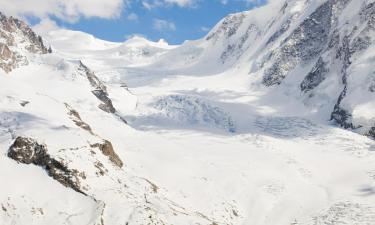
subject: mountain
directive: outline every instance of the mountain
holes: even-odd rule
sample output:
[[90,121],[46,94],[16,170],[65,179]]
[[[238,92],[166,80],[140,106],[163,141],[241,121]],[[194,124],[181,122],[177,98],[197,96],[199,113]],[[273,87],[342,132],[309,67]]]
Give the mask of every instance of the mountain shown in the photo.
[[[175,64],[180,69],[197,71],[207,73],[217,73],[235,67],[240,67],[234,73],[247,73],[252,86],[256,85],[270,87],[271,92],[277,89],[286,94],[288,99],[303,103],[309,112],[333,121],[344,128],[368,135],[373,136],[375,123],[374,92],[374,75],[372,70],[374,47],[374,6],[372,1],[350,1],[346,0],[328,1],[297,1],[277,1],[264,7],[250,11],[231,15],[225,18],[203,39],[186,44],[167,53],[161,61],[155,64],[159,67],[165,65],[162,69],[170,68],[169,62],[173,59],[180,58]],[[265,14],[273,15],[265,18]]]
[[178,46],[172,46],[162,40],[155,42],[135,36],[122,43],[104,41],[82,32],[58,29],[43,34],[43,40],[25,22],[0,14],[0,178],[1,182],[0,203],[0,224],[77,224],[100,225],[135,224],[286,224],[316,225],[321,224],[375,224],[375,141],[375,88],[374,57],[375,3],[369,0],[277,0],[253,10],[230,15],[223,19],[202,39],[186,42]]

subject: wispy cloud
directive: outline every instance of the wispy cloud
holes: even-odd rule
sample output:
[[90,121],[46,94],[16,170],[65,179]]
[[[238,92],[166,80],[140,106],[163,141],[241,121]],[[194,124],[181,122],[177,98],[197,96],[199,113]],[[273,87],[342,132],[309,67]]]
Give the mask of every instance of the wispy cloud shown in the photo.
[[142,3],[143,7],[149,10],[154,9],[152,8],[164,7],[177,6],[182,8],[189,7],[193,7],[197,6],[198,2],[202,1],[200,0],[142,0]]
[[130,13],[127,17],[128,20],[133,21],[138,21],[139,18],[137,14],[135,13]]
[[0,0],[0,9],[8,15],[12,15],[21,17],[30,16],[38,18],[45,18],[51,16],[53,16],[65,21],[72,22],[76,22],[79,18],[83,17],[87,18],[92,17],[107,18],[114,18],[120,15],[124,6],[126,5],[128,0],[89,0],[91,1],[83,0],[11,0]]
[[170,21],[159,19],[154,19],[153,22],[153,29],[157,30],[158,31],[175,31],[176,29],[176,27],[174,23]]

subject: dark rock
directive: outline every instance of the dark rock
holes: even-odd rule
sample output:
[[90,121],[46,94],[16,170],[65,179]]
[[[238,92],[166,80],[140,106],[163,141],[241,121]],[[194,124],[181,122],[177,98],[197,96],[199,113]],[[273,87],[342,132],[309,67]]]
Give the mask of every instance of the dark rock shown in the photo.
[[374,78],[370,84],[369,89],[370,92],[375,92],[375,76]]
[[91,133],[92,134],[94,134],[91,128],[87,123],[82,120],[78,112],[71,107],[71,106],[66,103],[65,102],[65,107],[66,107],[68,111],[68,115],[69,115],[71,120],[79,127]]
[[238,58],[247,50],[248,46],[247,44],[245,47],[245,43],[248,41],[251,34],[258,35],[260,35],[260,31],[258,27],[254,24],[250,24],[247,29],[245,33],[237,40],[240,40],[230,44],[228,44],[226,48],[220,57],[222,63],[225,63],[230,56]]
[[108,157],[111,162],[115,165],[120,168],[123,166],[123,163],[119,156],[115,152],[111,142],[107,141],[108,140],[103,140],[103,143],[97,143],[90,146],[92,147],[99,148],[103,154],[104,155]]
[[290,36],[283,41],[279,49],[278,49],[272,54],[275,61],[265,72],[263,79],[263,84],[267,86],[277,85],[281,83],[283,79],[287,76],[289,72],[295,68],[300,63],[306,63],[315,58],[324,51],[324,49],[328,47],[332,27],[341,11],[349,0],[330,0],[327,1],[319,7],[308,17],[292,32]]
[[34,33],[32,29],[24,22],[15,18],[11,17],[7,17],[0,13],[0,66],[4,71],[8,73],[14,69],[21,65],[27,65],[28,63],[27,57],[18,52],[15,48],[22,48],[27,51],[31,53],[40,54],[44,54],[48,53],[48,49],[44,46],[42,38]]
[[82,71],[85,74],[93,89],[95,89],[91,92],[102,102],[98,107],[102,110],[109,113],[115,113],[116,111],[108,94],[106,86],[97,78],[94,72],[90,70],[87,66],[80,62],[80,64],[78,70]]
[[305,78],[300,85],[301,91],[306,92],[307,92],[317,87],[320,83],[324,81],[326,77],[326,75],[329,71],[329,70],[326,65],[327,64],[323,61],[322,57],[320,57],[315,65],[312,70]]
[[[335,121],[338,124],[346,129],[351,128],[349,129],[354,129],[355,127],[352,122],[352,116],[350,112],[342,107],[341,104],[347,93],[347,78],[348,74],[347,71],[351,64],[351,58],[354,52],[351,50],[350,43],[351,35],[349,34],[344,37],[342,41],[342,45],[338,48],[336,55],[336,58],[340,59],[342,63],[342,67],[341,71],[342,77],[342,82],[344,86],[343,90],[340,94],[337,101],[331,114],[331,120]],[[352,35],[356,29],[355,27],[351,33]]]
[[23,108],[24,107],[31,102],[28,101],[21,101],[20,104]]
[[375,126],[371,128],[368,133],[369,136],[375,139]]
[[218,39],[221,34],[224,34],[225,37],[228,38],[234,35],[237,31],[242,23],[245,16],[245,15],[241,13],[239,14],[234,14],[230,15],[224,19],[218,28],[212,33],[206,37],[206,41],[216,38],[214,39]]
[[275,41],[276,40],[282,35],[289,29],[291,23],[291,19],[289,19],[281,25],[280,29],[275,32],[268,40],[266,43],[266,45],[267,45]]
[[35,33],[26,23],[20,20],[13,17],[7,17],[0,13],[0,29],[2,29],[6,32],[13,33],[18,30],[19,30],[28,41],[26,49],[30,51],[28,52],[35,53],[44,54],[49,53],[47,49],[44,45],[42,38]]
[[115,113],[116,111],[116,110],[113,105],[111,100],[108,96],[108,95],[109,94],[101,89],[96,89],[98,90],[93,90],[92,93],[102,102],[98,107],[102,110],[109,113]]
[[67,166],[57,160],[53,158],[48,154],[46,145],[40,144],[33,139],[24,137],[17,137],[13,144],[9,148],[7,156],[12,159],[20,163],[27,164],[33,164],[39,166],[43,168],[47,171],[48,175],[63,185],[85,195],[87,195],[81,191],[80,186],[80,182],[78,178],[78,171],[74,170],[70,170]]
[[8,73],[14,69],[16,67],[17,61],[15,53],[11,51],[7,45],[0,43],[0,68],[1,68],[7,73]]
[[352,123],[352,117],[351,113],[347,110],[341,107],[341,103],[345,96],[346,96],[347,90],[347,86],[345,85],[344,89],[341,93],[338,99],[336,104],[335,104],[333,112],[331,114],[331,120],[335,121],[338,124],[346,129],[351,128],[349,129],[353,129],[355,128],[353,124]]

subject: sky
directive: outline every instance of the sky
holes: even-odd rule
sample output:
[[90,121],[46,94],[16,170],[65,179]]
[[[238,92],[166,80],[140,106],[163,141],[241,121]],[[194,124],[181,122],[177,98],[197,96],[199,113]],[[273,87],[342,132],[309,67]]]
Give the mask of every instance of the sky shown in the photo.
[[202,37],[221,19],[230,13],[244,11],[264,4],[266,0],[11,0],[0,0],[0,7],[5,14],[17,16],[27,20],[32,25],[38,24],[49,29],[59,27],[86,32],[104,40],[120,42],[125,40],[134,35],[140,35],[154,41],[161,39],[165,39],[169,44],[179,44],[186,40],[194,40]]

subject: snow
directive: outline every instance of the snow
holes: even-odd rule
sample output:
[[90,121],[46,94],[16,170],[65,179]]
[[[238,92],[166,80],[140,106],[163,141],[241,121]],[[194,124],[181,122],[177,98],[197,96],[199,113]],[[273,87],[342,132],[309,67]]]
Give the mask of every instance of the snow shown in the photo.
[[[0,177],[1,184],[0,205],[0,224],[102,224],[175,224],[225,224],[280,225],[301,224],[305,225],[330,224],[375,224],[375,142],[366,136],[334,126],[329,120],[329,115],[342,88],[339,75],[332,71],[309,98],[300,92],[299,85],[304,78],[298,75],[308,73],[313,66],[313,62],[296,67],[279,86],[267,87],[261,84],[262,62],[272,48],[262,49],[277,24],[269,31],[261,30],[261,36],[253,32],[241,53],[236,52],[225,62],[220,61],[220,53],[226,49],[223,44],[237,41],[252,23],[259,28],[268,23],[262,13],[267,12],[277,15],[281,1],[274,1],[271,5],[248,12],[237,33],[230,37],[220,36],[216,42],[204,39],[187,42],[180,46],[169,46],[164,41],[152,42],[140,37],[134,37],[122,43],[106,42],[80,32],[62,30],[49,32],[44,37],[54,50],[54,54],[30,56],[30,63],[7,74],[0,72]],[[17,164],[5,155],[15,136],[29,136],[47,145],[49,154],[64,161],[69,168],[85,172],[86,178],[81,180],[85,196],[61,185],[40,168],[34,165]],[[358,76],[349,77],[352,87],[345,104],[353,109],[353,121],[370,125],[374,114],[373,93],[363,96],[364,85],[371,76],[373,48],[354,61],[350,72]],[[106,113],[98,108],[100,101],[93,95],[91,86],[84,74],[78,71],[79,60],[92,69],[104,84],[116,110],[115,114]],[[108,139],[124,164],[123,168],[115,167],[106,156],[91,145]],[[93,134],[77,126],[71,119],[64,103],[69,104],[91,128]],[[291,14],[315,9],[322,1],[313,1],[307,10],[296,0],[290,10]],[[302,17],[297,21],[293,21],[291,27],[298,25]],[[19,103],[29,101],[24,107]]]

